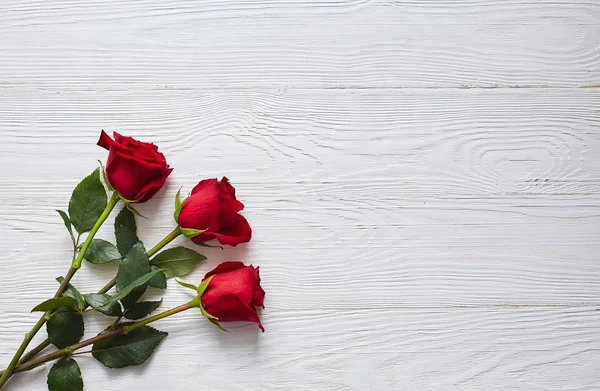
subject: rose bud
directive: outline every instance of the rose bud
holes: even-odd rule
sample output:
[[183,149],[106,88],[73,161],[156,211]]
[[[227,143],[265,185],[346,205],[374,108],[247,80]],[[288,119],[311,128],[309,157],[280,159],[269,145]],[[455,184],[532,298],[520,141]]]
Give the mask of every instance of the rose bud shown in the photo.
[[235,190],[227,178],[223,177],[221,181],[214,179],[203,180],[196,185],[189,196],[182,204],[177,220],[181,228],[193,230],[206,230],[202,233],[192,237],[193,241],[201,243],[216,238],[221,244],[234,246],[238,244],[250,241],[252,231],[246,219],[238,213],[244,208],[243,204],[235,198]]
[[203,281],[210,277],[214,276],[209,282],[201,297],[202,305],[207,313],[217,318],[219,322],[238,321],[247,321],[257,323],[259,328],[264,332],[264,328],[261,323],[257,313],[255,307],[264,307],[263,303],[265,294],[260,284],[259,267],[247,266],[238,261],[228,261],[220,264],[213,270],[206,274]]
[[97,144],[109,151],[106,167],[106,177],[111,186],[126,200],[140,203],[149,200],[164,184],[172,170],[167,163],[163,154],[158,151],[158,147],[151,143],[142,142],[113,132],[114,140],[103,131]]

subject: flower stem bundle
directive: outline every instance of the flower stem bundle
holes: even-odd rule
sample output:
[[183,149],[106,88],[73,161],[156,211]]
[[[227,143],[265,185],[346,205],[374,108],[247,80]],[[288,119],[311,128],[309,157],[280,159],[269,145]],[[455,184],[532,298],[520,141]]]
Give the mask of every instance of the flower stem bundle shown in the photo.
[[[256,309],[263,306],[264,292],[260,284],[259,268],[236,261],[223,262],[207,274],[198,286],[178,280],[179,284],[194,291],[194,298],[185,304],[154,314],[163,302],[143,300],[144,293],[150,288],[165,291],[169,279],[185,276],[206,259],[202,254],[186,246],[167,247],[176,238],[182,235],[191,239],[190,244],[209,246],[205,241],[216,240],[221,244],[233,246],[250,241],[252,232],[247,220],[240,214],[244,206],[236,197],[235,190],[227,178],[202,180],[193,189],[189,198],[181,199],[181,190],[177,193],[174,205],[174,229],[148,251],[137,234],[136,216],[142,216],[135,206],[152,198],[163,186],[172,170],[157,146],[115,133],[113,139],[102,130],[98,145],[108,150],[107,162],[81,181],[74,189],[66,211],[58,210],[73,244],[73,257],[65,277],[57,277],[59,286],[54,296],[36,305],[31,311],[43,313],[38,321],[25,336],[5,370],[0,372],[0,389],[17,373],[28,371],[46,363],[54,362],[48,373],[48,390],[81,391],[84,384],[81,370],[75,358],[78,354],[89,353],[107,368],[119,368],[144,364],[151,356],[168,333],[152,328],[149,324],[189,309],[195,309],[217,327],[226,331],[220,322],[237,321],[253,321],[264,331]],[[81,293],[70,281],[84,265],[84,261],[92,267],[118,262],[117,274],[97,292]],[[104,331],[84,340],[85,313],[95,311],[111,318]],[[123,206],[114,218],[114,240],[97,238],[96,234],[119,204]],[[47,339],[26,353],[33,338],[46,325]],[[51,344],[56,351],[40,355]]]

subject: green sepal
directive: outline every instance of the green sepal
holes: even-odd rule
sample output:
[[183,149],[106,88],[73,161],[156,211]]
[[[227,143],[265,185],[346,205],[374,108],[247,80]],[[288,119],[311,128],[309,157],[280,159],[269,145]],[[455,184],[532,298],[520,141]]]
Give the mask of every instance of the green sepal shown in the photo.
[[92,352],[93,357],[107,367],[112,368],[121,368],[143,364],[147,359],[151,357],[157,347],[168,334],[148,326],[141,326],[125,334],[102,340],[100,340],[93,345]]
[[72,240],[73,246],[75,247],[77,246],[76,239],[73,232],[72,225],[72,224],[69,217],[66,212],[65,212],[61,210],[56,210],[56,212],[58,212],[62,219],[66,228],[67,228],[69,233]]
[[201,298],[208,286],[210,282],[215,275],[212,275],[206,279],[198,286],[196,290],[198,295],[197,298],[197,303],[201,313],[204,316],[212,323],[224,331],[229,332],[229,331],[221,326],[218,322],[218,318],[207,312],[203,306]]
[[115,191],[111,184],[110,183],[107,177],[105,168],[101,160],[98,160],[98,162],[100,166],[101,171],[104,183],[108,189],[112,192]]
[[[72,284],[68,284],[63,294],[63,296],[70,297],[74,299],[77,303],[78,309],[81,311],[83,311],[85,307],[85,300],[81,294]],[[64,282],[64,277],[60,276],[55,279],[60,283]]]
[[57,298],[52,298],[45,301],[39,304],[32,309],[31,312],[43,312],[52,311],[58,308],[63,306],[68,307],[76,311],[79,310],[77,301],[70,297],[59,297]]
[[182,187],[181,186],[176,194],[175,201],[175,208],[176,210],[180,208],[182,204],[181,197],[181,191]]
[[218,321],[218,318],[210,314],[205,310],[204,306],[200,303],[199,308],[201,313],[207,318],[212,321],[212,320],[217,321]]
[[175,207],[174,216],[175,222],[179,223],[178,222],[180,213],[183,206],[183,204],[185,200],[182,202],[181,197],[181,188],[180,188],[177,193],[175,199]]
[[92,293],[84,295],[86,302],[95,310],[103,314],[108,316],[117,317],[122,316],[123,312],[120,304],[116,301],[111,304],[108,304],[112,297],[106,293]]
[[207,229],[201,230],[197,229],[185,228],[181,227],[181,233],[188,238],[192,239],[193,238],[207,231],[205,230]]
[[84,333],[84,323],[82,314],[74,312],[68,307],[58,307],[46,324],[48,336],[51,343],[55,345],[59,350],[79,342]]
[[135,215],[145,219],[147,219],[147,217],[146,217],[139,212],[136,208],[132,206],[132,202],[130,201],[126,201],[125,203],[125,207],[129,210]]
[[221,330],[225,332],[230,332],[229,330],[224,328],[217,320],[211,319],[209,317],[209,321],[216,326]]
[[196,291],[197,291],[198,287],[192,284],[181,281],[177,279],[176,278],[177,283],[182,286],[193,290]]
[[73,191],[69,204],[68,211],[71,223],[78,233],[81,233],[90,231],[105,209],[108,201],[106,191],[100,179],[99,169],[96,169],[93,173],[83,179],[76,187]]
[[215,276],[216,275],[211,275],[211,276],[204,280],[197,288],[197,292],[199,297],[201,297],[206,289],[207,289],[208,285],[210,282]]
[[47,380],[48,390],[51,391],[83,391],[84,385],[80,369],[76,361],[70,357],[66,357],[59,360],[53,365],[48,374]]
[[137,201],[133,200],[130,200],[125,198],[119,194],[120,199],[126,204],[134,203]]
[[131,205],[138,202],[134,200],[130,200],[123,197],[119,194],[120,199],[124,202],[125,207],[129,210],[134,214],[140,217],[145,218],[147,218],[141,214],[136,208]]
[[222,250],[224,250],[224,247],[219,245],[209,245],[205,243],[194,242],[196,243],[195,244],[201,247],[214,248],[218,248]]

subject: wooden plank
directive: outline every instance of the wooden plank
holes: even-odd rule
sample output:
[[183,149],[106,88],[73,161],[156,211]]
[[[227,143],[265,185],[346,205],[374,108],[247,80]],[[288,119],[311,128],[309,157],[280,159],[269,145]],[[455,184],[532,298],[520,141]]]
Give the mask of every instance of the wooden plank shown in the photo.
[[152,1],[92,1],[80,2],[54,1],[50,7],[44,0],[0,3],[0,86],[40,88],[54,91],[77,90],[113,90],[183,88],[251,88],[260,87],[291,88],[508,87],[580,86],[597,85],[600,79],[600,3],[585,0],[538,1],[440,0],[423,2],[318,0],[298,3],[289,0],[220,2]]
[[[294,190],[285,186],[260,192],[257,185],[251,193],[238,188],[238,193],[247,204],[246,215],[255,230],[251,245],[224,249],[198,249],[211,259],[188,278],[199,283],[204,273],[221,261],[232,259],[243,259],[261,266],[266,288],[271,294],[270,307],[278,309],[319,308],[387,308],[433,306],[496,306],[600,304],[600,266],[597,261],[600,229],[600,197],[541,197],[490,199],[399,199],[394,202],[376,200],[376,192],[368,192],[364,207],[355,202],[337,201],[338,207],[278,207],[289,201],[273,202],[271,207],[255,207],[254,201],[274,189],[284,201]],[[5,207],[0,234],[5,239],[0,245],[0,271],[5,289],[15,294],[0,298],[0,307],[14,300],[32,308],[40,297],[48,296],[57,284],[49,277],[65,273],[69,263],[69,240],[55,209],[68,200],[68,192],[55,194],[29,193],[26,198],[4,197],[0,200]],[[140,235],[149,247],[153,245],[174,228],[172,220],[172,200],[176,189],[171,189],[166,195],[139,209],[152,220],[140,220]],[[86,265],[85,271],[78,274],[75,280],[82,290],[95,291],[111,278],[116,268]],[[98,235],[103,238],[114,241],[110,222]],[[193,247],[185,238],[175,243]],[[326,194],[330,188],[322,185],[321,193]],[[348,197],[362,194],[349,192]],[[15,270],[14,261],[21,266]]]
[[[337,184],[342,190],[330,196],[341,199],[349,188],[358,191],[366,187],[379,191],[378,196],[391,201],[402,196],[539,195],[599,194],[600,190],[600,89],[410,90],[374,90],[230,91],[129,91],[53,93],[46,90],[0,90],[0,162],[11,165],[11,171],[0,174],[0,182],[4,188],[13,186],[15,178],[35,178],[29,185],[47,187],[38,177],[72,183],[90,170],[90,163],[81,165],[77,159],[103,156],[95,143],[100,129],[115,130],[157,142],[175,168],[174,181],[191,185],[199,176],[228,175],[237,183],[259,184],[265,187],[285,183],[293,187],[293,194],[302,194],[302,205],[319,198],[320,183]],[[25,159],[26,164],[11,163]]]
[[[596,359],[600,346],[597,330],[600,325],[600,313],[596,307],[573,308],[418,309],[402,310],[297,311],[264,310],[266,332],[262,334],[252,325],[228,325],[234,333],[222,333],[192,311],[159,322],[156,326],[170,333],[151,360],[142,367],[123,370],[98,370],[99,363],[87,356],[78,356],[87,388],[99,390],[139,389],[141,383],[148,390],[197,390],[201,381],[214,389],[241,390],[355,390],[378,389],[427,390],[498,390],[502,389],[544,391],[550,389],[593,390],[600,387],[597,375],[600,365]],[[1,360],[7,361],[7,353],[22,334],[23,322],[34,319],[20,312],[3,321],[3,337],[0,341]],[[36,369],[26,376],[16,376],[11,386],[15,389],[45,389],[46,369]],[[105,324],[91,321],[86,335],[93,335]],[[169,299],[165,307],[180,303]]]

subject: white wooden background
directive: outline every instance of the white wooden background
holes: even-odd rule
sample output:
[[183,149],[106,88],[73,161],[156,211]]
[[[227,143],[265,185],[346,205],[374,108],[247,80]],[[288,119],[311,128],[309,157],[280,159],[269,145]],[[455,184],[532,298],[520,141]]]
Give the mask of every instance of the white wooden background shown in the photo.
[[[150,246],[172,229],[172,199],[181,184],[187,192],[200,178],[227,175],[236,187],[255,235],[251,244],[233,249],[204,251],[210,259],[186,280],[196,282],[221,260],[240,259],[260,266],[267,295],[263,335],[252,325],[233,325],[231,334],[222,333],[196,313],[189,312],[156,324],[170,333],[149,364],[136,368],[108,371],[88,355],[79,358],[87,390],[439,390],[600,390],[600,0],[320,0],[299,2],[287,0],[190,1],[176,0],[0,0],[0,362],[5,366],[25,332],[38,318],[27,311],[56,290],[54,278],[68,269],[69,239],[54,208],[66,208],[72,187],[107,155],[95,145],[100,129],[114,130],[159,144],[175,170],[165,190],[139,209],[153,219],[139,221],[141,238]],[[83,292],[97,290],[116,270],[85,265],[73,281]],[[9,390],[44,390],[47,368],[14,377]],[[163,308],[182,303],[187,294],[171,282]],[[106,326],[104,318],[90,317],[86,337]],[[99,235],[111,239],[110,223]]]

